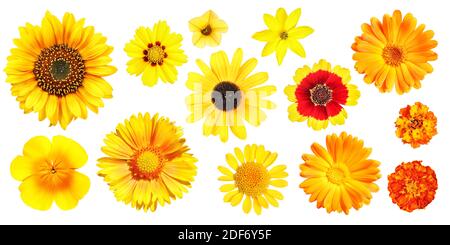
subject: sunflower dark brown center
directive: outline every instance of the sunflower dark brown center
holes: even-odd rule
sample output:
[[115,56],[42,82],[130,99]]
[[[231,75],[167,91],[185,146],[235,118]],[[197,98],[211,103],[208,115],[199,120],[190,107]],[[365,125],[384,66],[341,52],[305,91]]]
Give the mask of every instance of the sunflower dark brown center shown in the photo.
[[383,49],[383,51],[382,56],[386,64],[390,65],[391,66],[398,66],[402,64],[404,62],[405,56],[403,49],[400,47],[389,45]]
[[284,31],[280,33],[280,37],[283,41],[284,40],[288,39],[288,35],[289,36],[287,32]]
[[320,106],[324,106],[329,103],[332,99],[332,95],[333,91],[326,85],[322,84],[317,84],[316,86],[311,89],[310,90],[310,99],[313,104],[317,106],[320,105]]
[[43,49],[39,55],[36,62],[35,62],[33,71],[38,87],[50,94],[62,97],[71,93],[75,93],[82,84],[86,73],[85,63],[80,53],[75,49],[71,48],[64,44],[56,44],[48,48]]
[[208,36],[212,33],[212,29],[210,25],[207,25],[206,27],[201,30],[202,35]]
[[212,103],[214,104],[217,109],[224,111],[228,111],[236,109],[239,105],[241,101],[242,97],[241,91],[239,87],[235,84],[227,81],[223,81],[215,86],[212,93],[211,98]]
[[147,45],[147,49],[143,51],[144,56],[143,59],[144,61],[149,63],[153,66],[159,65],[163,65],[164,61],[164,59],[168,57],[168,54],[165,52],[166,48],[164,45],[161,45],[161,42],[158,41],[154,43],[156,44],[150,43]]

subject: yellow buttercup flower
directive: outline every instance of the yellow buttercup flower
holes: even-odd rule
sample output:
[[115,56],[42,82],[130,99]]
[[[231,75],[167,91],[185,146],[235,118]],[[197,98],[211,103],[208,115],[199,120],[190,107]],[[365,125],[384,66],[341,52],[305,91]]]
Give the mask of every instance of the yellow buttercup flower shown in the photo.
[[244,119],[252,125],[257,126],[266,119],[266,114],[260,108],[272,109],[275,108],[275,104],[264,97],[272,95],[276,90],[276,86],[260,86],[268,80],[268,74],[265,72],[261,72],[251,75],[250,74],[257,65],[257,61],[254,57],[242,64],[243,57],[243,53],[241,49],[237,49],[230,63],[227,56],[224,51],[219,51],[211,55],[210,67],[200,60],[197,60],[197,64],[201,70],[203,74],[199,74],[194,72],[189,73],[188,80],[186,86],[194,92],[186,98],[186,102],[191,113],[188,118],[188,122],[194,122],[206,117],[205,121],[203,125],[203,133],[205,136],[214,135],[219,135],[221,140],[225,143],[228,139],[228,126],[234,135],[241,139],[245,139],[247,135],[246,129],[244,123]]
[[216,13],[211,10],[209,10],[201,16],[194,18],[189,21],[189,29],[193,34],[192,41],[194,45],[200,48],[207,46],[211,46],[212,47],[217,46],[221,43],[222,33],[228,32],[228,27],[226,23],[218,17]]
[[302,157],[305,162],[300,165],[301,176],[307,179],[300,184],[300,188],[304,189],[305,193],[311,195],[309,201],[312,202],[317,201],[317,208],[325,208],[328,213],[333,212],[343,212],[347,214],[351,208],[359,209],[365,204],[369,204],[372,197],[371,192],[376,192],[380,189],[374,182],[380,178],[379,162],[368,158],[371,153],[371,149],[363,147],[364,142],[355,137],[348,135],[344,132],[339,137],[335,134],[327,136],[326,141],[327,150],[315,142],[311,147],[314,154],[304,154]]
[[272,187],[287,187],[287,181],[283,179],[288,176],[285,165],[280,165],[269,168],[277,158],[278,154],[265,150],[263,145],[246,145],[243,152],[240,148],[235,148],[235,155],[229,154],[226,155],[226,160],[228,164],[233,170],[223,166],[219,166],[219,170],[223,175],[218,180],[229,182],[219,189],[227,194],[224,197],[224,201],[230,203],[233,207],[239,204],[243,201],[243,212],[248,213],[251,211],[252,207],[257,214],[261,214],[262,208],[268,208],[269,204],[278,208],[278,200],[282,200],[283,196],[279,191],[272,189]]
[[127,43],[124,50],[131,59],[127,64],[127,71],[133,75],[142,75],[142,82],[147,86],[154,86],[160,78],[164,82],[173,83],[177,80],[178,74],[176,67],[181,65],[187,62],[187,57],[181,48],[182,42],[182,38],[181,34],[170,32],[170,28],[165,21],[159,21],[158,23],[154,24],[153,29],[146,27],[139,27],[136,31],[134,39]]
[[38,210],[49,210],[54,201],[61,210],[67,210],[75,208],[80,200],[85,196],[90,187],[90,182],[88,177],[76,171],[87,162],[88,156],[82,147],[76,142],[68,138],[61,136],[54,136],[51,142],[48,138],[42,136],[38,136],[29,140],[25,145],[23,149],[23,155],[16,157],[11,164],[11,176],[22,183],[19,188],[21,193],[22,200],[29,206]]
[[132,208],[155,211],[158,203],[162,206],[178,198],[182,198],[183,192],[187,192],[196,174],[196,165],[197,159],[188,153],[189,149],[185,144],[181,128],[176,126],[167,118],[156,115],[152,117],[148,113],[134,116],[117,126],[116,131],[107,135],[104,141],[106,145],[101,150],[108,156],[100,159],[98,165],[100,169],[98,173],[109,185],[117,200],[131,205]]
[[13,96],[16,96],[21,108],[25,113],[34,112],[39,113],[39,120],[49,119],[51,126],[59,124],[65,129],[76,118],[86,119],[88,115],[87,107],[97,114],[98,108],[104,106],[102,98],[112,98],[112,88],[102,77],[111,75],[116,72],[116,68],[108,64],[112,61],[109,56],[113,49],[106,44],[106,38],[99,33],[95,33],[92,26],[84,26],[84,19],[76,20],[72,14],[66,13],[61,21],[47,11],[41,26],[35,26],[28,23],[20,29],[20,38],[14,40],[16,47],[12,49],[5,70],[7,76],[6,81],[12,85],[11,91]]
[[301,10],[299,7],[287,16],[286,10],[282,8],[279,8],[274,16],[267,14],[264,15],[264,21],[269,30],[259,31],[253,35],[253,38],[259,41],[267,42],[262,52],[262,56],[267,56],[276,51],[276,56],[279,66],[282,63],[288,48],[301,57],[305,57],[306,55],[305,50],[298,40],[306,37],[313,33],[313,28],[306,26],[297,26],[297,24],[301,15]]

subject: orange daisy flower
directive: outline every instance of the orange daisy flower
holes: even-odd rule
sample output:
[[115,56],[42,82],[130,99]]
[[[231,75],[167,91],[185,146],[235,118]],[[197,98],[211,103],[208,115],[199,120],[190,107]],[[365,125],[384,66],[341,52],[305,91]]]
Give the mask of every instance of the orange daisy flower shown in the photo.
[[397,137],[401,138],[404,144],[410,144],[413,148],[417,148],[423,144],[427,144],[437,133],[436,124],[437,126],[437,119],[433,112],[429,111],[428,107],[417,101],[414,105],[405,107],[400,110],[400,115],[395,123],[397,129],[396,132]]
[[433,201],[438,185],[435,173],[429,166],[423,166],[420,161],[412,161],[414,162],[402,163],[401,165],[397,166],[395,172],[388,176],[388,188],[392,201],[400,207],[400,209],[411,212],[417,209],[423,209]]
[[360,36],[356,37],[352,47],[355,52],[353,58],[356,62],[355,67],[358,72],[365,75],[364,81],[369,84],[375,83],[380,92],[390,92],[394,86],[398,94],[402,94],[409,91],[413,87],[417,89],[421,87],[421,80],[423,80],[426,74],[431,73],[434,68],[428,63],[437,59],[437,54],[431,50],[437,46],[437,41],[433,40],[434,32],[430,30],[425,30],[425,24],[417,25],[417,21],[415,17],[409,13],[405,15],[403,19],[400,10],[395,10],[392,17],[386,13],[383,18],[382,22],[374,17],[370,19],[370,24],[364,23],[361,28],[364,33]]

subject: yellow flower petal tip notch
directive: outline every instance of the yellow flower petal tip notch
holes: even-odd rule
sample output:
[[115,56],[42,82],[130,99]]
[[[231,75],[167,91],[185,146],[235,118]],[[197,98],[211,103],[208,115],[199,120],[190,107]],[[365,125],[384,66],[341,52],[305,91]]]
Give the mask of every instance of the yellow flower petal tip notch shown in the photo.
[[433,112],[429,110],[428,106],[425,105],[420,102],[417,102],[413,105],[409,105],[404,108],[400,109],[399,116],[395,123],[396,129],[396,133],[397,137],[401,139],[404,144],[409,144],[413,148],[417,148],[423,145],[428,144],[433,137],[437,134],[437,119]]
[[331,67],[331,64],[322,59],[311,68],[307,66],[297,69],[294,77],[295,85],[288,85],[284,91],[288,98],[288,100],[293,103],[288,107],[288,116],[291,121],[296,122],[300,122],[307,121],[307,125],[315,130],[321,130],[328,127],[329,122],[334,125],[343,125],[347,117],[347,113],[343,106],[355,106],[360,96],[360,93],[356,85],[350,84],[351,79],[349,70],[340,66]]
[[47,138],[43,136],[38,136],[29,140],[25,145],[23,149],[23,155],[16,157],[11,164],[11,174],[14,179],[22,182],[19,188],[23,202],[32,208],[43,211],[51,208],[54,201],[61,210],[69,210],[75,208],[80,200],[86,195],[90,187],[90,179],[85,175],[77,172],[77,169],[85,165],[88,159],[86,152],[77,142],[63,136],[55,136],[51,141]]
[[390,92],[395,87],[396,93],[401,94],[409,92],[411,88],[419,89],[426,74],[431,73],[433,69],[429,62],[437,59],[437,54],[431,50],[437,46],[437,41],[433,40],[434,32],[430,30],[425,30],[425,24],[417,25],[417,20],[412,14],[408,13],[402,19],[402,13],[396,9],[392,16],[385,14],[382,21],[374,17],[370,19],[370,24],[364,23],[361,28],[364,34],[355,38],[352,48],[355,52],[353,58],[356,62],[355,67],[358,72],[365,75],[364,81],[369,84],[374,83],[380,92]]
[[225,192],[224,201],[230,203],[233,207],[243,202],[243,212],[248,213],[251,211],[252,207],[256,214],[260,215],[263,208],[268,208],[270,204],[275,207],[279,205],[278,201],[283,199],[283,195],[272,187],[282,188],[287,186],[287,181],[283,179],[288,176],[285,165],[279,165],[272,167],[271,166],[277,159],[277,153],[267,151],[263,145],[246,145],[243,151],[235,147],[234,154],[226,154],[226,161],[231,169],[223,166],[219,166],[219,171],[224,175],[219,177],[219,180],[228,182],[220,187],[220,192]]
[[372,197],[371,192],[376,192],[380,189],[374,182],[380,178],[379,161],[368,159],[372,149],[363,147],[364,142],[355,137],[348,135],[344,132],[339,137],[335,134],[327,136],[326,141],[326,149],[315,142],[311,147],[313,154],[305,154],[302,156],[304,163],[300,165],[300,176],[307,179],[300,184],[306,194],[310,195],[309,202],[317,202],[317,208],[325,208],[329,214],[331,212],[336,212],[348,214],[350,209],[353,208],[357,210],[365,204],[369,204]]
[[278,64],[281,65],[288,49],[288,48],[301,57],[307,57],[304,48],[298,40],[305,38],[314,32],[313,28],[306,26],[297,26],[301,13],[301,8],[296,9],[288,15],[287,14],[285,9],[279,8],[274,16],[267,14],[263,14],[264,21],[268,29],[263,31],[258,32],[253,35],[254,39],[259,41],[266,42],[266,44],[262,51],[262,57],[267,56],[275,52]]
[[156,115],[152,117],[147,113],[134,116],[117,126],[116,131],[107,135],[104,141],[106,145],[101,149],[107,156],[98,160],[99,174],[110,187],[117,200],[129,204],[138,210],[155,211],[158,204],[163,206],[178,198],[182,198],[183,194],[190,188],[197,170],[196,165],[197,160],[192,154],[188,153],[189,149],[185,144],[181,127],[176,126],[167,118]]
[[15,48],[11,49],[11,54],[8,59],[5,71],[7,75],[6,81],[12,85],[11,91],[13,96],[16,96],[21,108],[26,113],[37,112],[41,121],[47,118],[52,126],[59,124],[64,130],[74,120],[78,118],[86,119],[88,115],[88,109],[98,114],[98,108],[105,106],[102,99],[112,98],[112,86],[102,78],[116,73],[116,68],[109,65],[111,61],[110,55],[114,48],[106,44],[106,37],[94,31],[94,27],[85,25],[85,19],[77,20],[71,13],[66,13],[61,21],[48,11],[42,21],[41,27],[27,23],[24,27],[20,27],[20,37],[14,40]]
[[187,62],[187,57],[181,47],[183,38],[181,34],[175,33],[170,31],[170,28],[165,21],[160,21],[153,25],[153,29],[146,27],[139,27],[135,33],[134,39],[127,43],[124,50],[131,59],[127,62],[127,71],[132,75],[142,75],[141,78],[144,85],[151,87],[155,85],[160,80],[167,83],[173,83],[177,80],[178,76],[177,66],[180,66]]
[[193,31],[192,42],[196,47],[203,48],[206,46],[214,47],[219,45],[222,38],[222,34],[228,31],[228,27],[226,23],[218,17],[214,11],[210,10],[206,12],[201,16],[195,17],[189,21],[189,28],[192,33]]
[[247,133],[244,123],[244,119],[253,126],[258,126],[266,119],[266,115],[262,108],[267,109],[275,109],[275,104],[266,98],[276,92],[276,87],[271,85],[263,85],[268,79],[268,74],[265,72],[260,72],[250,75],[258,63],[254,57],[242,63],[243,59],[243,50],[237,49],[230,63],[225,51],[221,51],[211,54],[210,67],[201,60],[197,60],[197,64],[203,74],[193,72],[189,73],[186,85],[193,93],[186,98],[186,103],[191,114],[189,116],[187,122],[195,122],[205,117],[203,128],[203,134],[206,136],[212,135],[219,136],[222,142],[228,141],[228,128],[230,128],[232,133],[240,139],[246,139]]

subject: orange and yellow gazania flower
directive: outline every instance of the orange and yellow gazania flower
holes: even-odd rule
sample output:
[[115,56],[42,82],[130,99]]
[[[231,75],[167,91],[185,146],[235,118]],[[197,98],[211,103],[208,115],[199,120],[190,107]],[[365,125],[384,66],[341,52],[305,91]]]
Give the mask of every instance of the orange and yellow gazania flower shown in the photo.
[[127,64],[127,70],[130,74],[138,76],[142,74],[141,78],[144,85],[151,87],[155,85],[160,79],[164,82],[173,83],[177,80],[178,76],[177,66],[180,66],[187,62],[187,57],[181,47],[183,38],[181,34],[170,32],[170,28],[165,21],[160,21],[153,25],[153,29],[146,27],[140,27],[136,30],[135,35],[133,40],[126,44],[125,51],[130,58]]
[[176,126],[167,118],[156,115],[152,117],[147,113],[143,115],[133,116],[117,126],[116,131],[107,135],[104,141],[106,145],[101,149],[107,156],[100,159],[98,165],[100,169],[98,173],[109,185],[117,200],[131,205],[132,208],[155,211],[158,204],[162,206],[178,198],[182,198],[184,192],[188,191],[196,173],[195,163],[197,159],[188,153],[189,149],[185,144],[181,127]]
[[278,200],[282,200],[283,196],[279,191],[272,189],[271,186],[280,188],[287,186],[287,181],[283,179],[288,176],[285,165],[279,165],[269,168],[274,163],[277,158],[277,153],[267,151],[263,145],[246,145],[243,151],[236,147],[234,151],[235,155],[229,153],[226,156],[226,160],[230,168],[219,165],[219,170],[223,175],[218,179],[228,183],[221,186],[220,190],[226,193],[223,200],[230,203],[233,207],[239,204],[243,201],[243,212],[248,213],[251,211],[252,207],[257,214],[261,214],[262,208],[268,208],[269,204],[278,208]]
[[230,128],[232,133],[240,139],[245,139],[247,135],[244,119],[253,126],[259,126],[261,122],[266,119],[266,113],[260,108],[271,109],[275,108],[275,104],[266,98],[276,92],[276,87],[271,85],[262,86],[268,79],[268,74],[265,72],[260,72],[250,75],[257,64],[257,60],[254,58],[248,60],[243,63],[243,53],[241,49],[237,49],[230,63],[225,51],[221,51],[211,54],[210,67],[201,60],[197,60],[197,64],[201,70],[203,74],[193,72],[189,73],[188,80],[185,85],[194,92],[186,98],[186,103],[191,113],[187,120],[190,122],[195,122],[205,117],[205,121],[203,125],[203,133],[205,136],[214,135],[220,136],[221,141],[226,142],[228,139],[228,128]]
[[297,26],[297,24],[301,15],[301,8],[296,9],[288,15],[287,14],[285,8],[279,8],[274,16],[268,14],[264,14],[264,21],[268,29],[263,31],[258,32],[253,35],[253,39],[267,43],[262,51],[262,56],[267,56],[275,52],[278,64],[281,65],[288,48],[301,57],[305,57],[306,55],[305,50],[298,40],[306,37],[313,33],[314,30],[310,27],[306,26]]
[[388,188],[392,201],[400,207],[400,209],[411,212],[417,209],[423,209],[434,200],[435,195],[438,185],[435,173],[429,166],[423,166],[420,161],[413,161],[411,162],[403,163],[395,168],[395,172],[388,176]]
[[79,118],[86,119],[88,115],[87,107],[97,114],[98,108],[104,106],[102,99],[112,97],[112,87],[102,78],[116,72],[116,68],[108,64],[112,61],[109,56],[113,49],[111,46],[106,45],[106,38],[99,33],[95,33],[92,26],[85,27],[84,19],[76,20],[72,14],[66,13],[61,21],[49,12],[47,12],[40,27],[28,23],[20,29],[20,38],[14,40],[16,47],[12,49],[5,70],[7,76],[6,81],[12,85],[11,91],[13,96],[16,96],[21,108],[25,113],[37,112],[41,121],[47,118],[52,126],[59,124],[64,129],[75,119]]
[[84,166],[87,161],[88,157],[84,149],[76,142],[68,138],[61,136],[54,136],[51,142],[47,137],[42,136],[38,136],[29,140],[25,145],[23,149],[23,155],[16,157],[11,164],[11,174],[14,179],[22,182],[19,188],[21,193],[21,197],[24,203],[33,208],[39,210],[49,210],[54,201],[61,210],[67,210],[75,208],[80,200],[85,196],[90,187],[90,181],[87,176],[76,171],[80,167]]
[[218,17],[214,11],[210,10],[206,12],[201,16],[195,17],[189,21],[189,28],[192,33],[193,31],[192,41],[194,45],[200,48],[207,46],[211,46],[212,47],[217,46],[220,44],[222,37],[222,33],[228,32],[228,27],[226,23]]
[[424,144],[428,144],[432,137],[437,134],[436,124],[437,126],[437,119],[433,112],[429,111],[428,107],[417,101],[414,105],[405,107],[400,110],[400,114],[398,118],[395,123],[396,129],[397,127],[396,133],[397,137],[401,138],[404,144],[410,144],[413,148],[417,148]]
[[382,21],[374,17],[370,19],[370,24],[365,23],[361,26],[363,34],[355,38],[355,43],[351,46],[355,53],[352,58],[356,61],[355,69],[361,74],[365,74],[364,81],[369,84],[374,83],[380,92],[390,92],[395,87],[398,94],[409,92],[412,87],[417,89],[421,87],[421,80],[423,80],[426,74],[431,73],[433,69],[429,62],[436,60],[438,56],[432,49],[437,46],[437,41],[433,40],[434,32],[430,30],[425,30],[425,25],[422,24],[417,26],[417,21],[415,17],[409,13],[405,15],[403,20],[401,11],[395,10],[392,16],[385,14]]
[[311,68],[306,65],[302,68],[297,69],[294,77],[295,85],[288,85],[285,89],[285,93],[292,104],[288,107],[289,119],[295,122],[302,122],[307,120],[308,126],[315,130],[319,130],[327,128],[329,122],[334,125],[340,125],[344,124],[347,114],[342,105],[356,105],[360,95],[360,93],[356,85],[350,84],[351,79],[349,70],[338,66],[332,67],[326,60],[321,60]]
[[336,211],[348,214],[352,207],[358,210],[365,204],[369,204],[372,197],[371,192],[377,192],[379,189],[375,182],[381,177],[379,169],[380,162],[368,158],[371,153],[371,149],[363,147],[364,142],[355,137],[348,135],[344,132],[339,137],[335,134],[326,137],[326,149],[315,142],[311,147],[313,154],[304,154],[302,157],[305,162],[300,165],[300,176],[307,178],[299,186],[304,189],[305,193],[311,195],[309,201],[312,202],[317,201],[317,208],[325,208],[328,213]]

